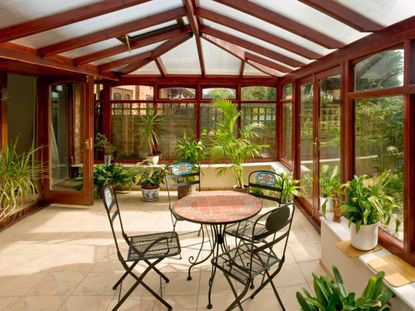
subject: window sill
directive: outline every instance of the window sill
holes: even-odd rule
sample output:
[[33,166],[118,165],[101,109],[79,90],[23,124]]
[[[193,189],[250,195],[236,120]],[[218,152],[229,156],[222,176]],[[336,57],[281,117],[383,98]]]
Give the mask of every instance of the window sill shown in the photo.
[[[351,258],[347,257],[337,249],[335,245],[331,245],[331,239],[328,239],[327,243],[322,243],[322,263],[327,268],[333,265],[338,266],[340,270],[349,268],[348,272],[352,273],[352,277],[360,274],[356,272],[362,267],[371,275],[375,274],[375,271],[368,265],[368,261],[386,256],[391,254],[386,248],[379,251],[363,255],[356,258]],[[399,287],[394,287],[385,282],[384,283],[385,287],[389,288],[397,296],[394,298],[393,309],[401,311],[408,310],[415,310],[415,282]],[[327,232],[334,235],[338,242],[339,241],[350,240],[350,230],[348,227],[347,220],[342,217],[342,223],[337,223],[333,222],[321,216],[322,234],[322,242],[326,237]],[[348,267],[342,267],[342,262],[347,265],[351,263]],[[331,263],[324,259],[332,257]],[[366,286],[367,280],[363,280],[363,286]],[[336,257],[339,261],[334,262]],[[350,290],[357,290],[354,288],[350,288]],[[332,254],[327,254],[328,250]],[[355,271],[351,271],[350,269],[355,269]]]

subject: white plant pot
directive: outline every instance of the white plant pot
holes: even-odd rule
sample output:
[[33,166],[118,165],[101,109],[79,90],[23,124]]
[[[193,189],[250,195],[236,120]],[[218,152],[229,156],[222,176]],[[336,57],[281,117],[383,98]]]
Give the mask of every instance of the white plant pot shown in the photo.
[[361,225],[359,232],[356,232],[355,224],[352,222],[351,231],[351,240],[352,246],[358,249],[363,250],[370,250],[376,247],[378,243],[378,227],[379,223],[368,225]]
[[112,160],[112,154],[105,154],[104,157],[104,164],[106,165],[110,165]]
[[159,187],[156,187],[158,188],[148,189],[142,188],[141,191],[142,189],[143,200],[148,202],[157,201],[159,197]]
[[159,161],[160,155],[148,155],[146,158],[146,160],[152,163],[154,164],[152,165],[157,165]]
[[325,201],[327,200],[326,207],[326,212],[333,212],[334,207],[334,203],[333,198],[329,197],[320,197],[320,210],[322,210],[322,207]]

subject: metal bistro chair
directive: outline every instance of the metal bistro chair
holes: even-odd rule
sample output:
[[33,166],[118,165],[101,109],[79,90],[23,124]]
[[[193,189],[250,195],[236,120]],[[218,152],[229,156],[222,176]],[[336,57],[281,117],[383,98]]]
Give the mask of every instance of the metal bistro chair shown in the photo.
[[[167,284],[170,280],[161,272],[155,266],[165,258],[179,255],[181,251],[179,240],[176,231],[133,236],[128,236],[124,231],[122,220],[115,192],[111,187],[103,187],[100,191],[108,217],[116,247],[118,258],[125,270],[125,272],[112,288],[115,290],[120,286],[119,296],[117,305],[112,310],[117,310],[133,291],[140,284],[171,311],[172,307],[165,300],[146,284],[143,280],[150,270],[153,270],[163,278]],[[126,293],[121,298],[122,284],[123,280],[130,274],[136,281]],[[123,254],[120,249],[120,243],[122,243],[117,236],[114,227],[115,223],[119,226],[124,241],[128,246],[128,254]],[[134,267],[141,261],[145,262],[149,266],[138,276],[133,271]]]
[[200,192],[201,187],[200,184],[200,166],[197,164],[193,164],[189,162],[178,162],[166,166],[165,171],[165,180],[166,188],[168,193],[169,207],[171,214],[173,226],[174,231],[177,223],[177,221],[183,220],[172,213],[172,203],[173,205],[172,192],[174,190],[178,190],[178,198],[180,198],[180,194],[187,194],[188,190],[194,185],[198,185],[198,191]]
[[[278,174],[274,172],[263,170],[258,170],[250,173],[248,180],[248,184],[249,188],[248,193],[262,199],[270,200],[278,203],[277,210],[282,202],[282,197],[284,185],[284,179]],[[228,226],[225,231],[225,234],[247,241],[250,241],[252,228],[254,224],[254,220],[247,220]],[[266,232],[265,224],[258,223],[255,227],[256,232],[255,233],[256,240],[253,242],[261,242],[261,233]]]
[[[290,232],[295,208],[293,204],[289,203],[262,215],[255,221],[252,227],[250,241],[243,241],[234,248],[227,251],[221,254],[216,258],[212,260],[212,264],[222,271],[230,286],[235,297],[235,301],[225,310],[231,310],[237,306],[243,311],[242,304],[245,300],[241,301],[247,293],[249,287],[257,276],[262,275],[263,277],[261,284],[250,296],[252,300],[269,282],[283,310],[285,310],[283,303],[273,282],[273,278],[280,272],[285,260],[285,253]],[[239,282],[245,286],[242,292],[238,296],[235,287],[232,283],[231,278]],[[265,220],[265,230],[259,234],[256,228],[261,220]],[[281,243],[283,246],[281,254],[277,254],[272,248]],[[264,242],[260,244],[253,242],[260,239]],[[270,272],[274,267],[276,267],[276,271]]]

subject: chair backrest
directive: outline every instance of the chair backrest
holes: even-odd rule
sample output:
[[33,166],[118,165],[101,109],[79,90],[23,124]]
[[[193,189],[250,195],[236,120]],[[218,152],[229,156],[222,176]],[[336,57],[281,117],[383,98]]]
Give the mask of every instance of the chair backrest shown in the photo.
[[122,254],[119,247],[119,243],[115,229],[118,226],[120,229],[124,239],[128,244],[128,236],[125,234],[122,221],[117,199],[114,189],[110,186],[105,186],[99,190],[101,198],[103,199],[104,206],[107,213],[113,236],[117,251],[118,256],[122,258]]
[[188,162],[176,162],[165,167],[165,182],[169,200],[171,203],[171,196],[170,191],[174,190],[181,186],[187,186],[198,185],[198,190],[200,191],[200,164],[195,164]]
[[282,202],[282,197],[284,186],[284,180],[281,175],[271,171],[263,170],[257,170],[250,173],[248,178],[249,192],[250,194],[255,196],[261,198],[278,202],[280,205]]

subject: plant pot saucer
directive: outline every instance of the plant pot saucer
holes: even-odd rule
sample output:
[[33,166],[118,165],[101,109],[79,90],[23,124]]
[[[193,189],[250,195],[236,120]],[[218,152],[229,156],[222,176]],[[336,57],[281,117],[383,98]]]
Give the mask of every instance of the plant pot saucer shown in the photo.
[[235,185],[234,184],[233,189],[234,191],[243,193],[247,193],[249,192],[249,188],[248,185],[244,185],[244,187],[242,188],[240,188]]

